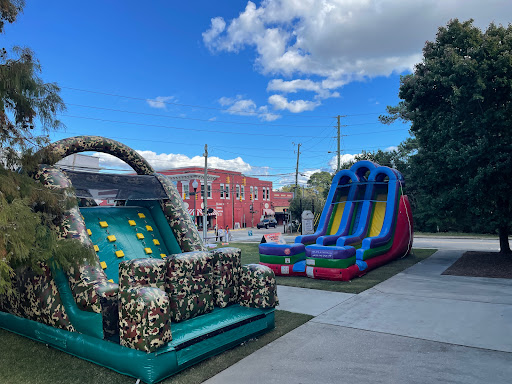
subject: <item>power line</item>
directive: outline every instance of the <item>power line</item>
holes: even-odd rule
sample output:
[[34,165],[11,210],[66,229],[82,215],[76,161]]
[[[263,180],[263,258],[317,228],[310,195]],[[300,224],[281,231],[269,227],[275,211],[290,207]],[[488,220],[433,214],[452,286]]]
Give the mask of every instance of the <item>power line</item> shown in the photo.
[[282,135],[270,134],[254,133],[240,132],[224,131],[204,129],[190,128],[152,124],[139,123],[122,121],[89,117],[83,116],[78,116],[63,114],[61,116],[73,118],[83,119],[106,122],[124,124],[139,126],[153,127],[160,128],[173,129],[187,131],[205,132],[214,133],[218,133],[236,135],[264,136],[271,137],[289,137],[291,138],[304,137],[308,138],[317,136],[301,135],[303,136],[295,135]]
[[[159,101],[149,98],[145,98],[122,95],[104,92],[95,91],[76,88],[72,87],[60,86],[60,88],[83,92],[123,98],[142,101],[147,101],[149,100],[156,101],[163,104],[180,106],[194,108],[198,108],[212,110],[216,110],[225,112],[229,113],[236,112],[245,114],[243,115],[262,116],[273,114],[270,112],[260,112],[243,110],[212,107],[190,104],[179,103],[168,101]],[[321,118],[328,118],[332,116],[313,116],[309,115],[307,116],[302,116],[300,117]],[[282,114],[282,116],[297,116],[292,114]]]
[[209,123],[221,123],[226,124],[247,125],[258,126],[281,127],[306,128],[318,128],[325,127],[322,125],[304,125],[282,124],[272,124],[260,123],[242,122],[219,120],[203,119],[179,116],[174,116],[162,114],[139,112],[124,110],[109,108],[94,106],[78,104],[70,103],[65,103],[68,105],[86,108],[109,111],[125,113],[148,116],[161,117],[186,120],[206,122]]
[[[187,131],[207,132],[212,133],[217,133],[239,135],[259,136],[274,137],[304,138],[318,138],[318,136],[312,135],[279,135],[273,134],[253,133],[241,132],[225,131],[204,129],[190,128],[171,126],[152,124],[140,123],[123,121],[106,119],[97,118],[84,116],[79,116],[64,114],[59,114],[60,116],[81,119],[122,124],[141,126],[153,127],[160,128],[173,129]],[[395,129],[393,130],[387,130],[368,132],[345,135],[346,136],[353,136],[370,134],[377,133],[397,131],[401,131],[404,129]]]
[[[97,91],[83,89],[79,88],[64,86],[60,86],[60,88],[76,91],[97,94],[107,96],[123,98],[135,100],[144,101],[153,100],[163,104],[181,106],[186,107],[206,109],[213,110],[217,110],[230,113],[231,112],[237,112],[256,116],[260,115],[263,116],[271,114],[270,112],[258,112],[254,111],[252,112],[245,110],[230,109],[191,104],[187,104],[168,101],[159,101],[149,98],[144,98]],[[386,111],[381,112],[377,112],[357,114],[347,114],[344,116],[357,116],[372,115],[386,113]],[[321,115],[305,115],[300,117],[315,118],[334,118],[333,116]],[[297,114],[280,114],[283,116],[288,116],[297,117]]]

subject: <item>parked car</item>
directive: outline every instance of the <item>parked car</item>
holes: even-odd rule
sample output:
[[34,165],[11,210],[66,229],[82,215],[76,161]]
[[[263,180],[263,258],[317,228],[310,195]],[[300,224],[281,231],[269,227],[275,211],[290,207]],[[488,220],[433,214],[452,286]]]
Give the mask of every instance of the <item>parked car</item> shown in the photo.
[[274,219],[264,219],[257,224],[257,227],[258,229],[263,228],[276,227],[277,225],[277,221]]

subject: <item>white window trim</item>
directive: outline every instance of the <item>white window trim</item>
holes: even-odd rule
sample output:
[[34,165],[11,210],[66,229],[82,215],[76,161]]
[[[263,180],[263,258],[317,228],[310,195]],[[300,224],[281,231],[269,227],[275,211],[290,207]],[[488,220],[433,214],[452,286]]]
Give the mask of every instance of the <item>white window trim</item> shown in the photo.
[[[185,199],[188,199],[190,196],[190,183],[187,181],[181,181],[182,189],[182,198],[184,194],[185,195]],[[188,186],[188,192],[185,187],[185,186]]]

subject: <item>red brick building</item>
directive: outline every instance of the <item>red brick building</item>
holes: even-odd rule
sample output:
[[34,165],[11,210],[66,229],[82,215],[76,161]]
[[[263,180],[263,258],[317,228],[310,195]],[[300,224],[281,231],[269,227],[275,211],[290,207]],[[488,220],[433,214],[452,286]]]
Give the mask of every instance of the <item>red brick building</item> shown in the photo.
[[[241,172],[215,169],[208,169],[207,182],[207,207],[212,209],[208,216],[208,227],[212,229],[215,224],[223,228],[241,228],[255,226],[264,217],[275,217],[282,222],[283,210],[289,206],[289,196],[279,196],[274,202],[274,196],[279,192],[273,193],[272,188],[272,182],[261,180],[254,177],[244,176]],[[176,185],[183,198],[189,213],[194,217],[194,201],[196,222],[202,226],[202,217],[204,182],[204,168],[198,167],[185,167],[158,172],[169,177]],[[197,199],[194,199],[193,180],[198,182]],[[276,205],[279,212],[275,213]]]

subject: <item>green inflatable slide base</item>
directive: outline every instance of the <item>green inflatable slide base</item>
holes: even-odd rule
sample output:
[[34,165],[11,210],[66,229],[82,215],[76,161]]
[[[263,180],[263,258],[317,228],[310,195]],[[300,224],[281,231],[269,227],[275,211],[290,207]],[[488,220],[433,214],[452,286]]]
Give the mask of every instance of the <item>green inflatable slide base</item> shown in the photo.
[[[228,314],[223,314],[224,320],[216,324],[206,324],[207,319],[200,319],[208,315],[198,316],[198,323],[204,323],[191,333],[196,335],[191,340],[189,329],[193,324],[188,321],[171,325],[177,327],[176,338],[153,353],[147,353],[121,346],[114,342],[103,340],[84,334],[70,332],[0,311],[0,327],[7,330],[43,343],[78,357],[113,370],[119,373],[139,379],[149,384],[156,383],[190,366],[238,345],[244,341],[272,330],[275,326],[274,309],[266,309],[246,308],[234,305],[223,309],[217,308],[212,313],[217,319],[222,312],[227,310]],[[243,316],[235,316],[231,322],[229,316],[238,312],[243,312]]]

